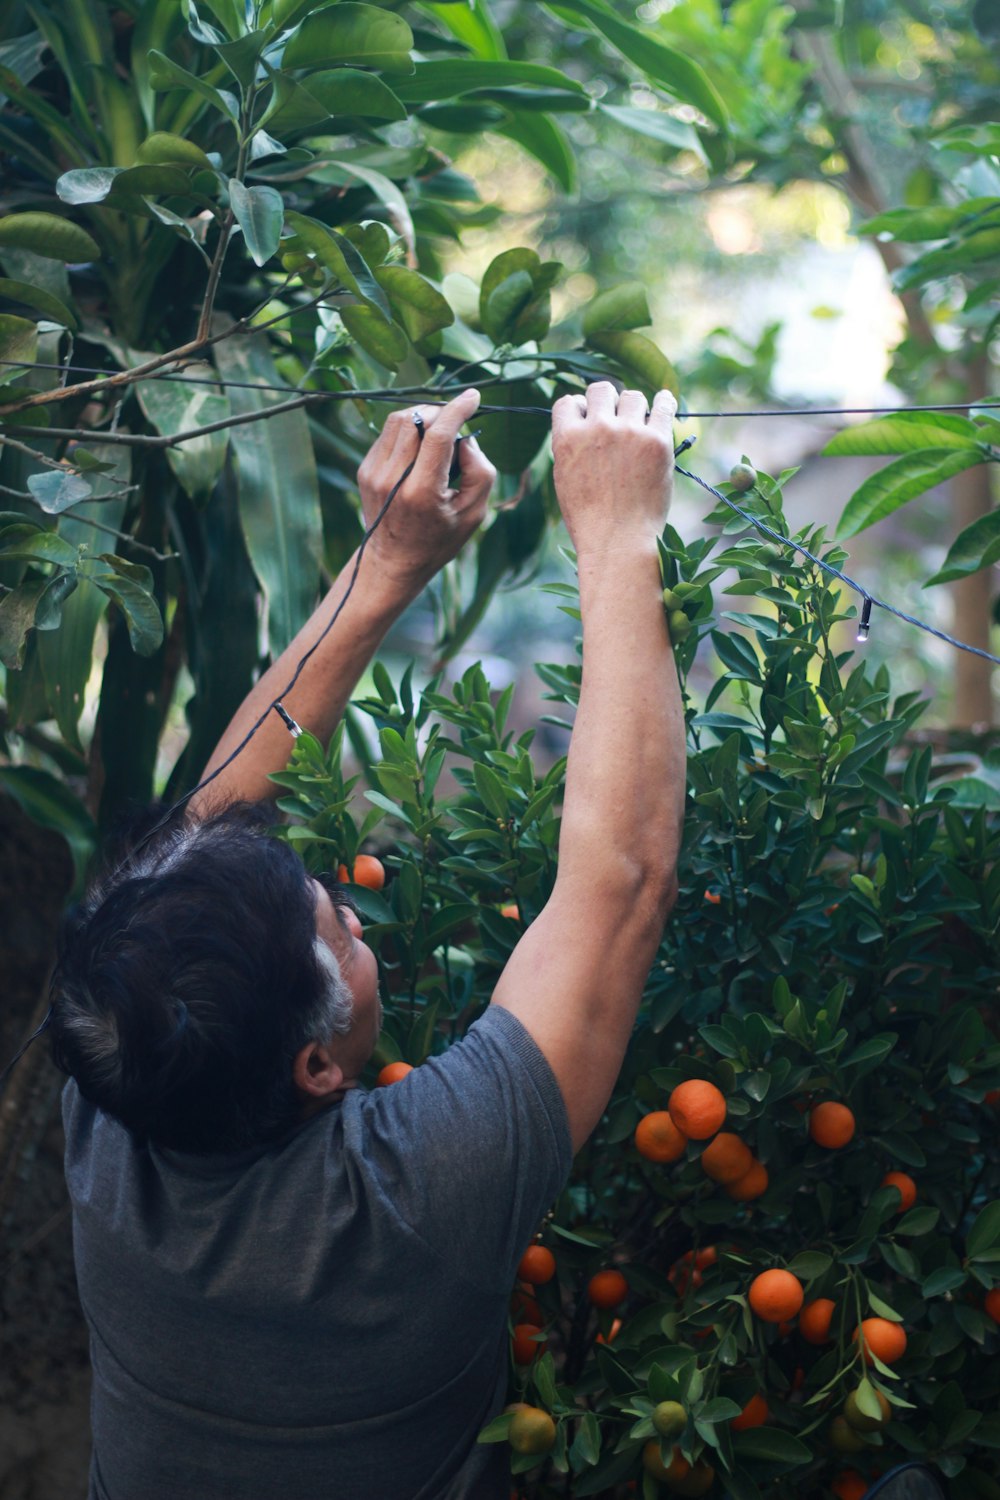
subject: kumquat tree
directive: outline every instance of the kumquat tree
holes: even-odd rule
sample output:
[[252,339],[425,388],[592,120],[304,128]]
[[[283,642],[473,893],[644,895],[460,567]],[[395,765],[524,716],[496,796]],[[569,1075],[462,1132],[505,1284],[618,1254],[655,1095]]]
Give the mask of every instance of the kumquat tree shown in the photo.
[[[578,620],[572,553],[558,549],[548,414],[555,399],[598,378],[675,395],[766,396],[773,351],[672,360],[655,337],[655,287],[617,263],[613,210],[571,219],[589,175],[635,173],[686,200],[744,185],[833,184],[892,274],[904,325],[892,374],[905,409],[842,425],[825,452],[881,461],[829,524],[794,527],[784,514],[792,469],[772,478],[747,455],[714,490],[689,537],[669,524],[659,541],[663,598],[687,715],[688,781],[679,888],[612,1102],[523,1258],[511,1296],[508,1406],[478,1437],[509,1449],[512,1496],[857,1500],[896,1464],[919,1459],[956,1500],[1000,1500],[1000,780],[989,748],[969,776],[918,738],[928,698],[867,657],[847,626],[872,605],[840,544],[948,480],[962,486],[933,584],[951,584],[979,656],[964,702],[988,702],[1000,440],[995,384],[1000,225],[997,24],[990,4],[741,0],[384,0],[10,0],[0,23],[0,794],[69,848],[65,898],[78,893],[98,841],[127,806],[188,795],[236,705],[297,632],[362,536],[356,468],[391,410],[480,387],[479,442],[499,471],[495,513],[436,591],[433,660],[397,674],[378,664],[329,746],[303,731],[278,776],[280,827],[313,872],[338,871],[379,960],[386,1014],[368,1083],[393,1088],[465,1035],[555,884],[566,761],[537,753],[535,728],[511,728],[512,685],[497,691],[481,663],[454,670],[501,585],[523,584],[561,555],[549,605]],[[0,1223],[57,1108],[33,1052],[13,1076],[1,1125]],[[488,139],[543,180],[555,228],[548,237],[477,179],[476,145]],[[550,724],[570,728],[583,670],[537,647]],[[891,128],[865,101],[880,87],[906,95]],[[1,1018],[14,1051],[29,1013]],[[886,47],[907,66],[886,81]]]

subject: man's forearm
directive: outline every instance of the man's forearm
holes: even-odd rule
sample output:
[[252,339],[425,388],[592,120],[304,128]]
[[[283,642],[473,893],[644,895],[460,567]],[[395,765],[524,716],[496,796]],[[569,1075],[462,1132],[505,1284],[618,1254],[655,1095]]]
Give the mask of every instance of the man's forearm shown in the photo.
[[685,737],[683,709],[662,601],[655,539],[650,535],[649,543],[579,560],[580,597],[584,636],[584,660],[580,702],[570,748],[560,843],[560,874],[587,880],[615,865],[665,894],[673,885],[682,827],[685,789]]
[[[334,626],[306,664],[293,690],[283,693],[304,654],[315,644],[346,594],[355,565],[356,554],[349,561],[316,611],[284,652],[255,685],[228,726],[204,771],[206,777],[225,761],[276,697],[295,721],[326,744],[339,721],[353,689],[392,623],[415,597],[415,592],[387,577],[370,555],[363,558],[356,585]],[[276,712],[270,712],[238,758],[190,804],[196,817],[238,800],[260,800],[276,794],[278,788],[267,778],[286,765],[291,748],[289,732]]]

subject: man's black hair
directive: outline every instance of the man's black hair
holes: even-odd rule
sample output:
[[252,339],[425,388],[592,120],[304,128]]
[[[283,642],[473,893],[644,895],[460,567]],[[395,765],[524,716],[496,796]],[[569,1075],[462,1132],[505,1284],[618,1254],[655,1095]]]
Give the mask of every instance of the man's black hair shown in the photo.
[[52,1049],[57,1066],[73,1076],[83,1096],[127,1127],[137,1141],[195,1153],[234,1151],[275,1139],[302,1119],[302,1101],[292,1081],[292,1061],[303,1044],[349,1030],[351,999],[328,948],[316,936],[316,894],[298,854],[269,831],[271,814],[262,808],[241,804],[200,822],[175,822],[113,866],[93,887],[66,931],[52,983]]

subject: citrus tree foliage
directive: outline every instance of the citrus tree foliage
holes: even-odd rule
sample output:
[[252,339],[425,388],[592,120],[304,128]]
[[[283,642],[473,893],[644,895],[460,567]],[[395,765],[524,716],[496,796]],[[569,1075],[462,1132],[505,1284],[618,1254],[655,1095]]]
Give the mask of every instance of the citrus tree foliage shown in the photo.
[[[1000,966],[1000,831],[966,787],[909,738],[921,711],[917,694],[895,695],[886,668],[871,676],[860,653],[832,651],[831,628],[851,610],[815,565],[778,552],[722,506],[708,518],[714,535],[686,546],[668,526],[660,551],[682,685],[698,649],[715,654],[722,674],[703,712],[687,703],[688,795],[678,900],[647,982],[639,1020],[610,1105],[538,1236],[556,1265],[513,1291],[510,1397],[553,1417],[522,1431],[516,1411],[499,1417],[482,1440],[522,1444],[511,1456],[520,1494],[621,1495],[632,1480],[652,1500],[667,1467],[678,1493],[828,1497],[912,1456],[935,1465],[959,1500],[1000,1496],[1000,1180],[995,1155],[1000,1068],[994,997]],[[516,737],[505,727],[511,691],[495,694],[477,665],[446,693],[435,679],[421,692],[378,671],[374,694],[357,704],[378,738],[351,731],[366,774],[343,780],[340,735],[328,751],[303,735],[280,782],[287,833],[315,871],[352,863],[362,841],[380,851],[390,876],[382,892],[352,887],[380,960],[390,1004],[373,1069],[399,1058],[415,1065],[446,1049],[481,1011],[511,950],[549,897],[556,874],[564,761],[543,771],[532,762],[532,730]],[[725,1117],[715,1145],[693,1134],[669,1163],[636,1145],[685,1080],[705,1080],[724,1095]],[[753,1278],[772,1268],[792,1272],[806,1305],[780,1322],[763,1321],[747,1302]],[[555,704],[576,703],[580,664],[538,668]],[[755,516],[783,529],[779,484],[762,475],[748,502]],[[747,1152],[760,1167],[725,1187],[719,1162]],[[836,566],[845,555],[811,528],[798,539]],[[823,1103],[849,1128],[839,1137],[821,1126]],[[855,1331],[863,1322],[877,1352],[866,1363]],[[446,764],[460,790],[439,795]]]
[[[437,276],[439,246],[500,216],[437,144],[456,123],[509,136],[565,187],[575,181],[575,160],[559,119],[594,108],[579,72],[511,58],[487,4],[374,5],[347,0],[72,1],[6,7],[0,44],[0,146],[5,164],[0,236],[0,429],[4,512],[0,513],[0,656],[6,669],[6,724],[23,732],[39,764],[4,771],[4,785],[38,816],[69,826],[56,770],[87,779],[91,812],[149,796],[165,718],[182,671],[191,674],[190,737],[167,792],[189,787],[262,660],[285,647],[314,606],[324,567],[342,564],[359,536],[353,472],[391,405],[481,382],[496,410],[482,419],[481,443],[525,503],[517,525],[501,516],[482,539],[476,598],[447,621],[447,650],[464,638],[499,578],[529,560],[544,533],[546,409],[560,388],[610,373],[651,392],[675,381],[669,362],[641,330],[650,320],[642,288],[607,286],[588,311],[586,328],[552,328],[551,290],[563,268],[525,246],[497,256],[480,282]],[[600,0],[567,7],[601,47],[651,69],[659,97],[691,104],[706,138],[726,130],[726,108],[702,69],[676,49],[648,40]],[[109,615],[96,733],[85,745],[79,729],[99,621]],[[90,815],[78,806],[71,831],[86,842]],[[515,405],[541,407],[542,416],[507,415]]]

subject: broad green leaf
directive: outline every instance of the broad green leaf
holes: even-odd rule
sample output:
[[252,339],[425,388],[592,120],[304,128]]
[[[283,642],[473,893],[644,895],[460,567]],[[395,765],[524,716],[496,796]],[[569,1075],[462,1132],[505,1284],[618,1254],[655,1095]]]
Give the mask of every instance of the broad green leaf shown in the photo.
[[82,263],[100,259],[101,251],[96,241],[82,228],[68,220],[46,212],[25,212],[5,215],[0,221],[0,249],[8,247],[30,251],[49,259],[73,263]]
[[199,97],[235,123],[237,118],[226,96],[219,90],[175,63],[163,53],[153,49],[148,56],[149,78],[152,89],[159,92],[182,89]]
[[247,247],[256,265],[262,266],[274,255],[278,247],[284,222],[284,205],[281,195],[275,189],[264,186],[247,187],[237,179],[229,179],[229,203],[243,232]]
[[916,288],[936,279],[950,276],[1000,257],[1000,227],[988,227],[976,232],[971,232],[960,241],[947,243],[939,249],[927,252],[894,274],[893,281],[896,290],[902,292]]
[[546,113],[537,114],[521,111],[516,113],[504,123],[496,126],[497,133],[512,140],[545,166],[566,193],[574,192],[577,185],[576,158],[564,132]]
[[14,363],[33,364],[37,356],[37,344],[38,330],[35,322],[12,314],[0,314],[0,359]]
[[619,51],[666,91],[682,101],[691,104],[723,130],[728,126],[728,112],[721,96],[705,72],[685,54],[667,45],[654,36],[621,19],[610,5],[601,0],[561,0],[556,4],[550,2],[547,7],[557,14],[581,15]]
[[895,1233],[915,1237],[928,1233],[935,1228],[940,1216],[940,1211],[934,1208],[926,1207],[915,1207],[906,1213],[895,1226]]
[[398,235],[402,238],[411,252],[415,246],[415,236],[413,224],[405,197],[395,183],[384,174],[360,163],[340,162],[341,167],[350,175],[364,182],[388,211],[388,217]]
[[72,170],[62,174],[56,184],[57,195],[62,201],[72,205],[102,202],[110,191],[116,177],[123,169],[119,167],[109,167],[103,166]]
[[[520,474],[526,470],[544,443],[550,431],[550,419],[547,413],[539,415],[499,412],[477,413],[475,420],[479,433],[478,441],[491,461],[501,473]],[[546,398],[539,386],[530,381],[510,381],[489,390],[490,406],[544,406]]]
[[113,554],[103,554],[85,569],[84,575],[119,607],[125,619],[132,648],[139,656],[151,656],[162,643],[164,631],[163,620],[159,606],[152,592],[152,579],[149,570],[127,562]]
[[823,1252],[813,1251],[804,1251],[797,1255],[788,1265],[788,1270],[794,1275],[805,1281],[811,1281],[824,1274],[828,1271],[832,1263],[831,1257]]
[[1000,1201],[995,1201],[986,1205],[978,1215],[966,1239],[966,1253],[970,1259],[974,1259],[981,1254],[1000,1245]]
[[344,0],[341,4],[317,12],[307,17],[285,48],[282,64],[284,68],[313,68],[346,63],[375,67],[384,72],[408,74],[414,69],[410,53],[413,44],[412,30],[402,17],[370,5]]
[[26,525],[22,527],[9,528],[0,533],[0,559],[5,560],[26,560],[55,563],[62,567],[74,568],[78,560],[78,550],[53,531],[45,531]]
[[354,244],[345,236],[315,220],[295,211],[288,211],[285,217],[287,226],[294,231],[296,238],[306,250],[312,253],[340,282],[361,299],[374,305],[387,319],[391,317],[390,305],[374,274]]
[[964,1284],[967,1278],[966,1273],[959,1267],[944,1266],[934,1270],[923,1282],[921,1288],[921,1295],[925,1298],[933,1298],[955,1290]]
[[[215,379],[215,370],[208,364],[196,363],[187,366],[184,373],[192,382],[186,385],[183,379],[166,381],[153,379],[137,382],[135,389],[140,406],[158,433],[169,436],[224,420],[232,413],[226,391],[213,384],[197,383]],[[229,439],[227,430],[200,436],[167,450],[167,461],[188,495],[194,499],[208,497],[224,465]],[[134,363],[139,363],[143,355],[131,350]]]
[[217,20],[230,38],[240,38],[246,30],[245,8],[243,0],[202,0],[202,2]]
[[418,349],[421,341],[454,322],[454,313],[444,296],[416,271],[397,265],[385,265],[374,271],[376,279],[387,295],[394,314]]
[[315,129],[325,125],[334,117],[356,117],[393,121],[407,118],[406,108],[396,94],[376,75],[352,67],[315,73],[300,81],[279,73],[274,81],[274,96],[260,123],[271,127],[287,140],[303,129]]
[[75,890],[78,894],[82,888],[85,871],[96,845],[96,828],[84,805],[62,781],[47,771],[25,766],[0,766],[0,789],[10,796],[33,821],[60,834],[69,846],[75,869]]
[[661,110],[623,106],[607,105],[600,101],[598,109],[623,127],[672,147],[692,151],[705,161],[705,153],[699,136],[693,126],[677,119]]
[[207,155],[199,146],[183,137],[164,131],[154,132],[139,146],[136,156],[136,164],[151,165],[178,164],[210,171],[214,169]]
[[735,1452],[739,1458],[779,1463],[790,1468],[811,1462],[813,1456],[810,1447],[789,1433],[773,1427],[760,1427],[735,1434],[733,1440]]
[[431,103],[463,95],[475,90],[515,84],[536,85],[561,91],[585,92],[581,86],[564,73],[541,64],[473,59],[444,59],[416,63],[412,76],[395,85],[400,99],[409,104]]
[[948,582],[970,575],[1000,559],[1000,510],[993,510],[975,521],[961,532],[948,551],[943,567],[925,582],[924,587]]
[[976,424],[965,418],[942,413],[898,413],[844,429],[828,442],[822,451],[824,456],[900,454],[931,448],[946,450],[963,450],[980,438]]
[[19,280],[0,278],[0,296],[33,307],[47,318],[71,329],[76,329],[78,321],[74,312],[58,297],[41,288]]
[[50,514],[58,514],[89,498],[93,491],[91,483],[69,470],[49,470],[29,476],[26,482],[28,489],[42,510]]
[[436,17],[439,22],[482,60],[503,60],[506,56],[506,48],[501,30],[494,20],[484,0],[469,0],[469,4],[441,3],[427,3],[423,7]]
[[19,670],[23,667],[28,633],[35,625],[36,612],[42,595],[50,583],[49,579],[36,577],[24,581],[0,599],[0,660],[8,669]]
[[242,89],[248,90],[252,88],[257,77],[261,55],[269,39],[267,33],[262,30],[257,30],[238,37],[230,42],[217,45],[214,50],[222,59]]
[[365,302],[340,308],[340,318],[351,337],[371,356],[390,369],[395,369],[406,357],[410,349],[410,342],[404,330],[396,323],[385,318],[379,310]]
[[967,200],[959,205],[933,205],[917,208],[899,208],[882,213],[859,226],[858,233],[869,235],[881,235],[901,242],[919,242],[945,239],[961,229],[966,222],[981,221],[981,215],[992,208],[1000,214],[1000,199],[981,197]]
[[865,481],[847,503],[836,532],[838,539],[855,535],[891,514],[910,500],[968,468],[985,461],[983,451],[971,446],[954,452],[934,447],[905,455]]
[[627,282],[596,295],[583,312],[582,326],[585,338],[594,333],[621,330],[629,330],[650,325],[652,320],[644,284],[637,282]]
[[86,688],[93,666],[92,652],[96,625],[107,609],[108,597],[81,575],[79,585],[62,606],[60,629],[42,634],[38,639],[38,654],[50,704],[61,734],[68,744],[80,749],[78,725],[84,705]]
[[[296,411],[232,429],[230,439],[238,470],[240,512],[248,554],[268,601],[267,634],[271,652],[276,655],[288,645],[314,609],[319,583],[319,560],[322,554],[322,528],[315,461],[305,412]],[[281,381],[264,337],[223,341],[216,348],[216,362],[223,379],[277,385]],[[231,388],[229,395],[234,416],[264,410],[283,401],[280,392],[260,392]]]
[[586,341],[590,347],[611,358],[621,369],[627,383],[634,383],[648,395],[662,389],[668,389],[678,396],[679,380],[671,363],[652,341],[636,332],[610,332],[602,331],[589,336]]
[[61,200],[72,205],[99,203],[108,200],[113,203],[144,196],[195,196],[201,201],[202,195],[193,193],[191,178],[188,171],[177,165],[142,165],[131,168],[113,167],[98,167],[72,170],[63,174],[55,186]]

